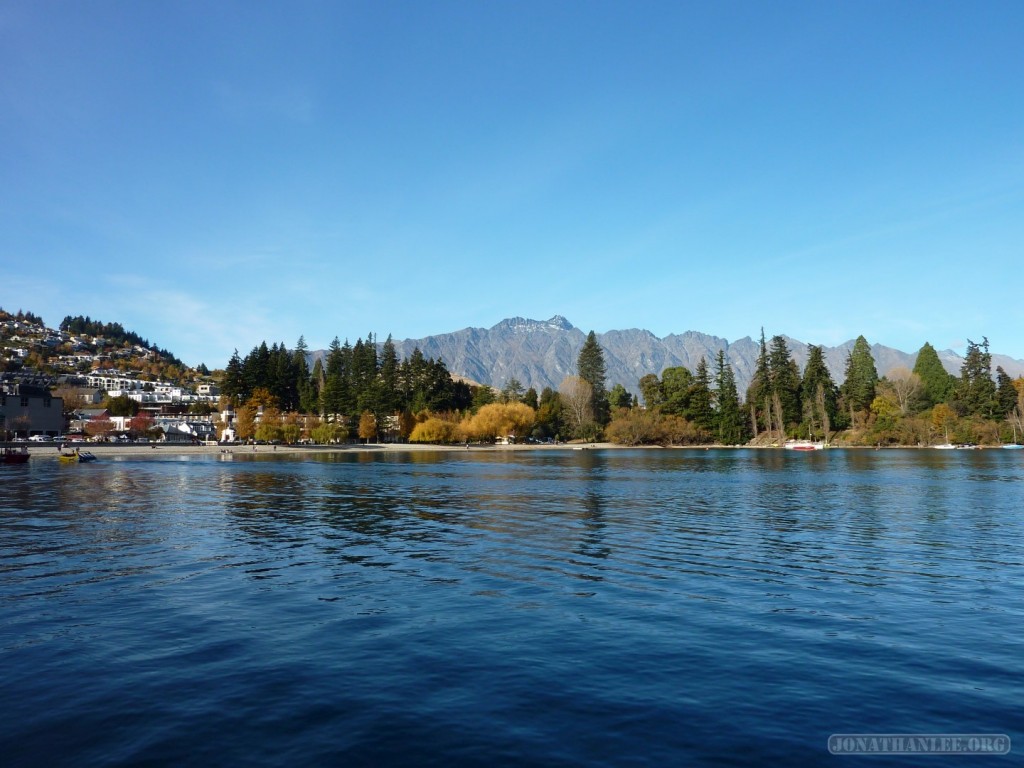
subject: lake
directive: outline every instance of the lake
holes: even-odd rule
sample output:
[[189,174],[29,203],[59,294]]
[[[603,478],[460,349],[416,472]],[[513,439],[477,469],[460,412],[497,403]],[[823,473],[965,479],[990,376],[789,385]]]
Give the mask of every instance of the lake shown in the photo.
[[[326,455],[124,456],[68,467],[41,456],[25,467],[0,467],[0,749],[5,766],[588,765],[918,765],[918,758],[830,756],[827,739],[834,733],[1008,734],[1018,750],[1024,743],[1024,523],[1024,456],[1012,451],[834,450],[809,454],[766,450],[348,452]],[[984,766],[1016,764],[1011,755],[965,758]]]

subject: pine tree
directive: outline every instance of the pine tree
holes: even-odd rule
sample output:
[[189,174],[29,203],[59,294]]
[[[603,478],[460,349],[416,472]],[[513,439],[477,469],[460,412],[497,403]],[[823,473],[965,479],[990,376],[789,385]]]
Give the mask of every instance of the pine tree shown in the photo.
[[595,332],[591,330],[577,358],[577,368],[579,376],[589,383],[592,389],[592,399],[591,404],[595,422],[602,427],[610,421],[610,415],[605,382],[606,378],[606,368],[603,351],[597,341]]
[[870,347],[865,337],[861,334],[857,339],[848,357],[845,372],[846,377],[841,389],[850,413],[851,423],[856,412],[867,412],[875,396],[878,377]]
[[817,432],[821,430],[827,433],[837,421],[838,402],[838,391],[825,362],[822,346],[808,345],[808,361],[805,367],[801,384],[801,395],[804,423],[808,429]]
[[745,420],[741,408],[733,370],[730,364],[726,361],[724,351],[719,350],[716,360],[716,425],[718,442],[724,445],[734,445],[743,442],[745,436],[744,431]]
[[771,432],[772,425],[770,404],[771,398],[771,378],[768,353],[765,338],[764,330],[762,327],[760,339],[759,354],[755,365],[755,369],[751,382],[748,387],[746,401],[750,410],[750,419],[755,438],[760,428]]
[[1013,411],[1017,404],[1018,400],[1018,393],[1012,379],[1000,365],[996,368],[997,374],[996,380],[997,386],[996,398],[997,402],[997,408],[996,415],[1001,416],[1007,416]]
[[383,414],[389,416],[393,415],[400,410],[401,404],[399,385],[399,363],[395,346],[391,335],[389,334],[381,349],[379,364],[380,374],[380,407]]
[[956,388],[955,398],[958,410],[964,413],[991,419],[997,409],[996,385],[991,376],[991,357],[987,338],[983,338],[982,344],[967,340],[967,350],[961,369],[961,376]]
[[706,361],[703,355],[697,366],[689,392],[688,407],[685,416],[699,428],[710,434],[714,433],[715,425],[715,416],[713,408],[713,395],[711,389],[711,380]]
[[243,363],[236,348],[226,367],[223,381],[221,387],[222,394],[240,404],[247,398],[247,394],[243,373]]
[[784,431],[788,425],[800,423],[801,418],[800,377],[799,368],[792,356],[783,336],[777,335],[772,338],[770,353],[768,357],[772,396],[778,398],[782,411],[783,423],[777,426]]

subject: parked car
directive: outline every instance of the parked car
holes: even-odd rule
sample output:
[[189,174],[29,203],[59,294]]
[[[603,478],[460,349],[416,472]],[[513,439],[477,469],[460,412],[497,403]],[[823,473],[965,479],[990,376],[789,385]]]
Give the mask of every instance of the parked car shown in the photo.
[[29,441],[36,442],[47,442],[51,441],[51,437],[47,435],[34,435],[29,437]]

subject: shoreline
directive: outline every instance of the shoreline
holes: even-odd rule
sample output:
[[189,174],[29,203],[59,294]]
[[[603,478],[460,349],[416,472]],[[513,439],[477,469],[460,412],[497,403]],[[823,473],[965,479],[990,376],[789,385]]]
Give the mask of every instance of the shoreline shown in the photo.
[[[234,454],[241,455],[273,455],[359,453],[482,452],[490,453],[513,452],[607,450],[751,450],[786,451],[782,446],[717,445],[670,446],[650,445],[628,446],[605,442],[590,443],[531,444],[511,445],[471,444],[468,449],[465,444],[451,445],[408,443],[385,443],[326,445],[200,445],[149,443],[151,444],[65,443],[65,448],[78,448],[92,453],[99,458],[106,456],[172,456]],[[0,442],[0,448],[9,447],[15,451],[25,447],[33,458],[58,457],[57,443]],[[930,450],[933,446],[833,446],[828,450]],[[977,446],[971,450],[999,449],[999,446]]]

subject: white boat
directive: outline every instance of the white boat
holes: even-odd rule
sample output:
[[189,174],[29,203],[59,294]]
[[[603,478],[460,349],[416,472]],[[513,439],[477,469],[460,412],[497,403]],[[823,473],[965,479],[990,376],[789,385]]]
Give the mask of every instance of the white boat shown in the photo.
[[933,449],[946,450],[953,450],[957,448],[957,446],[953,444],[947,443],[942,444],[938,444],[930,446],[929,447]]
[[1006,449],[1015,450],[1024,449],[1024,445],[1016,444],[1003,444],[1001,449]]
[[811,451],[822,450],[827,446],[822,442],[817,442],[809,440],[789,440],[784,444],[784,448],[788,450],[803,451]]

